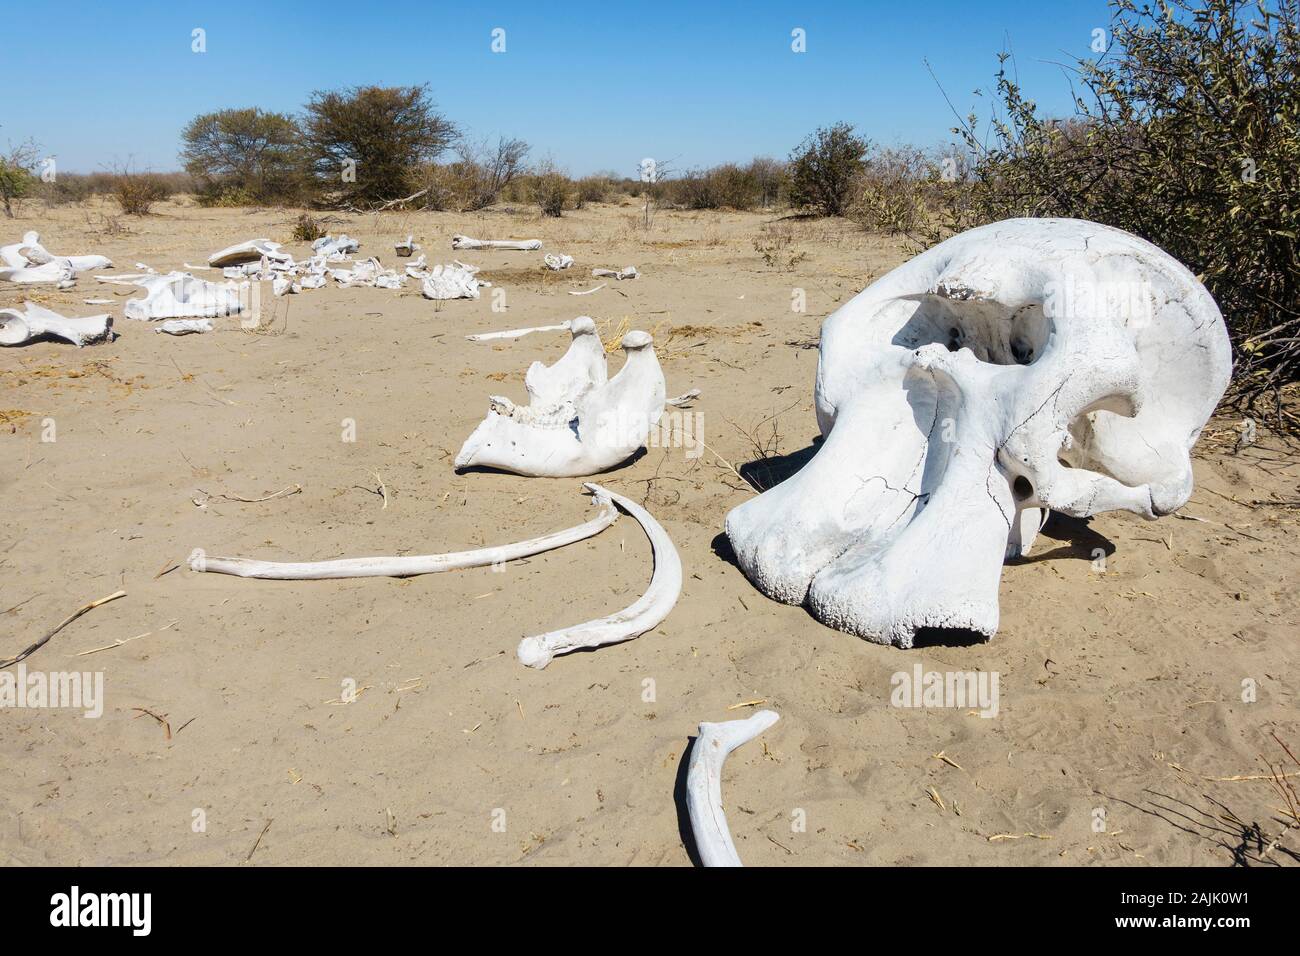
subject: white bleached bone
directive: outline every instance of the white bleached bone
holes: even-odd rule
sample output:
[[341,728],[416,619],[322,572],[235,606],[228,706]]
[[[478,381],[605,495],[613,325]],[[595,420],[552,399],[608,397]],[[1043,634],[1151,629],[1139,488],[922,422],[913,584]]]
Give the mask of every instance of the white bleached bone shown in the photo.
[[470,341],[477,342],[505,339],[514,339],[538,332],[570,330],[570,322],[566,321],[560,324],[498,331],[466,335],[465,338]]
[[742,867],[729,830],[722,802],[721,785],[723,767],[727,756],[734,750],[763,733],[779,720],[779,715],[772,710],[760,710],[748,718],[721,722],[700,722],[698,735],[692,748],[686,783],[686,802],[696,849],[702,864],[706,867]]
[[536,251],[542,248],[541,240],[481,240],[457,234],[452,237],[452,246],[453,250],[470,249],[490,249],[524,251]]
[[71,288],[75,283],[76,272],[67,260],[53,259],[39,265],[21,266],[16,267],[10,266],[0,267],[0,281],[6,281],[18,284],[55,284],[62,288]]
[[666,400],[665,404],[670,406],[682,408],[691,407],[696,399],[702,394],[701,389],[697,388],[693,388],[678,396]]
[[274,261],[292,261],[292,256],[283,250],[281,245],[268,239],[263,238],[250,240],[230,246],[209,256],[208,265],[212,267],[224,267],[259,261],[264,258]]
[[624,462],[644,446],[650,431],[663,414],[665,395],[664,376],[654,351],[650,334],[632,330],[621,341],[627,359],[621,371],[601,385],[595,381],[574,400],[518,406],[505,397],[492,396],[487,417],[466,440],[455,460],[455,468],[488,467],[529,476],[566,477],[593,475]]
[[822,326],[814,405],[825,441],[798,474],[730,512],[725,526],[740,566],[755,585],[773,599],[806,606],[825,624],[879,642],[911,647],[917,630],[928,627],[968,629],[991,637],[999,625],[998,587],[1004,559],[1024,554],[1049,509],[1080,518],[1119,508],[1150,518],[1174,512],[1188,500],[1194,482],[1189,452],[1227,385],[1231,368],[1229,341],[1219,310],[1206,290],[1185,267],[1152,244],[1117,229],[1071,219],[1016,219],[984,226],[950,238],[883,277],[831,315]]
[[630,265],[618,270],[614,270],[599,268],[592,270],[592,276],[599,278],[612,278],[620,280],[631,279],[637,278],[639,274],[635,266]]
[[312,248],[315,255],[323,257],[327,261],[339,261],[348,258],[359,250],[361,243],[343,233],[337,237],[328,234],[315,240],[312,244]]
[[421,249],[420,245],[414,242],[414,235],[408,235],[405,240],[397,242],[394,247],[396,254],[400,257],[409,257]]
[[111,260],[101,255],[59,256],[51,253],[41,244],[39,234],[35,231],[27,231],[20,242],[0,247],[0,261],[8,268],[21,270],[48,265],[53,262],[65,263],[73,274],[112,267]]
[[545,668],[554,657],[580,649],[597,647],[630,640],[658,626],[669,614],[679,598],[682,584],[682,567],[679,555],[665,530],[645,509],[625,497],[593,483],[585,483],[584,487],[597,497],[606,496],[638,521],[651,542],[654,559],[654,569],[649,587],[636,602],[616,614],[594,621],[523,639],[516,650],[521,663],[537,669]]
[[301,292],[302,288],[301,282],[293,277],[285,275],[275,275],[272,279],[273,296],[279,297],[288,294],[297,294]]
[[486,284],[479,281],[476,276],[478,269],[455,261],[450,265],[439,264],[432,267],[422,281],[421,291],[424,297],[435,300],[447,300],[461,298],[479,299],[479,287]]
[[8,308],[0,309],[0,346],[19,345],[48,334],[63,339],[79,346],[112,339],[112,318],[106,314],[85,317],[71,318],[63,316],[35,303],[24,303],[23,309]]
[[530,404],[537,405],[555,404],[566,401],[575,402],[590,389],[606,384],[607,378],[607,364],[604,346],[597,332],[594,320],[587,316],[580,316],[568,322],[572,337],[569,349],[555,364],[548,366],[539,361],[532,362],[525,375],[525,387],[530,397]]
[[498,564],[546,552],[594,536],[612,524],[618,516],[609,493],[594,493],[593,502],[601,509],[596,516],[585,523],[520,542],[462,552],[416,556],[391,556],[328,560],[315,562],[277,562],[239,558],[209,557],[196,551],[189,564],[194,571],[222,573],[245,577],[281,580],[309,580],[383,576],[404,577]]
[[565,254],[547,254],[543,257],[543,261],[546,268],[553,271],[560,271],[572,267],[575,261],[573,257]]
[[155,333],[164,333],[177,336],[190,334],[211,332],[214,328],[212,321],[208,319],[175,319],[161,322],[158,326],[154,328]]
[[606,287],[607,283],[603,283],[588,290],[574,291],[569,291],[568,294],[577,296],[588,295],[601,290]]
[[113,277],[97,276],[97,280],[111,284],[138,286],[146,291],[145,297],[128,299],[124,306],[124,313],[128,319],[147,321],[176,318],[213,318],[238,314],[242,308],[242,286],[233,282],[216,283],[197,278],[185,272],[173,272],[163,275],[141,275]]

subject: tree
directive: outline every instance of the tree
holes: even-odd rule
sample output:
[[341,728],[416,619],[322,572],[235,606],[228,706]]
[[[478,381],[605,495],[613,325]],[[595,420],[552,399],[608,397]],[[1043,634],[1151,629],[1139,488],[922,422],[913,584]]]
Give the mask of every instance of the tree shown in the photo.
[[346,204],[376,204],[404,196],[408,192],[421,164],[431,161],[456,139],[456,127],[437,111],[429,96],[427,86],[393,87],[368,87],[314,93],[305,108],[304,139],[310,166],[319,183]]
[[212,198],[235,195],[253,203],[281,199],[296,191],[301,145],[301,135],[297,122],[289,115],[249,108],[223,110],[196,116],[182,132],[183,147],[180,155],[186,170],[197,182],[201,193]]
[[6,217],[14,219],[13,202],[21,199],[30,193],[35,181],[33,170],[36,162],[37,148],[34,142],[28,141],[17,146],[11,146],[8,155],[0,155],[0,197]]
[[845,214],[850,201],[854,182],[865,168],[865,158],[870,146],[869,140],[855,135],[852,124],[842,122],[829,127],[816,129],[791,155],[789,162],[790,184],[790,200],[793,205],[811,208],[823,215],[837,216]]

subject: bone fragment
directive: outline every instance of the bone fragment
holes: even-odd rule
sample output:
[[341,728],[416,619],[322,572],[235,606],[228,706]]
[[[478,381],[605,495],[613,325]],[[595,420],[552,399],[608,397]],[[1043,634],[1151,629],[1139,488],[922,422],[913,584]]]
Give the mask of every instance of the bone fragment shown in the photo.
[[693,836],[700,860],[705,867],[737,867],[742,866],[731,836],[722,803],[721,784],[724,762],[731,752],[758,736],[777,722],[780,716],[772,710],[760,710],[748,718],[722,722],[702,722],[699,726],[699,734],[693,746],[687,775],[686,798]]

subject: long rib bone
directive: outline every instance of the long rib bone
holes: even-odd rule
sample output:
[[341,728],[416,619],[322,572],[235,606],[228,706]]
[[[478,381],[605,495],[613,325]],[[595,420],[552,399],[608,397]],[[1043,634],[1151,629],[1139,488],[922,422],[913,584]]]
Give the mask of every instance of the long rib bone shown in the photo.
[[593,489],[594,501],[602,509],[597,516],[583,524],[525,541],[462,552],[404,557],[375,557],[309,562],[274,562],[239,558],[207,557],[198,551],[190,560],[192,570],[276,580],[309,580],[380,576],[401,577],[491,565],[534,555],[570,544],[598,534],[614,522],[619,515],[610,500],[613,496],[601,489]]
[[452,237],[452,246],[453,250],[466,249],[491,249],[525,251],[533,251],[542,249],[542,242],[536,239],[519,241],[509,240],[481,240],[457,234]]
[[569,320],[559,324],[498,331],[467,335],[466,340],[478,342],[501,339],[516,339],[537,332],[570,330],[571,326]]
[[578,649],[599,647],[632,639],[654,628],[668,616],[680,595],[682,583],[682,567],[679,555],[664,529],[647,511],[627,498],[588,481],[584,486],[596,497],[610,499],[639,522],[651,543],[654,556],[654,570],[649,587],[638,601],[614,615],[571,627],[522,639],[517,650],[518,660],[527,666],[542,669],[555,657]]
[[696,848],[701,861],[705,867],[742,867],[731,836],[722,804],[721,785],[722,770],[726,758],[732,751],[758,736],[777,722],[780,716],[772,710],[762,710],[745,719],[717,723],[703,722],[699,723],[699,734],[692,749],[686,784],[686,801]]

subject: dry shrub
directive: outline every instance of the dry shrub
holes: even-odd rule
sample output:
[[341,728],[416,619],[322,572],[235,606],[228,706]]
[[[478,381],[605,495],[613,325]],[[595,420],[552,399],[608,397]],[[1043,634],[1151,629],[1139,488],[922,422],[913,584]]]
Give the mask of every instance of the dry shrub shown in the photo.
[[116,174],[116,180],[113,186],[113,195],[124,214],[140,216],[149,215],[153,204],[163,201],[170,197],[171,190],[166,180],[161,176],[150,173],[123,173]]
[[559,170],[549,164],[545,164],[532,175],[532,199],[539,207],[544,216],[559,218],[567,206],[571,204],[573,189],[569,177]]
[[311,243],[325,236],[327,231],[320,222],[306,213],[301,213],[291,234],[294,242]]

